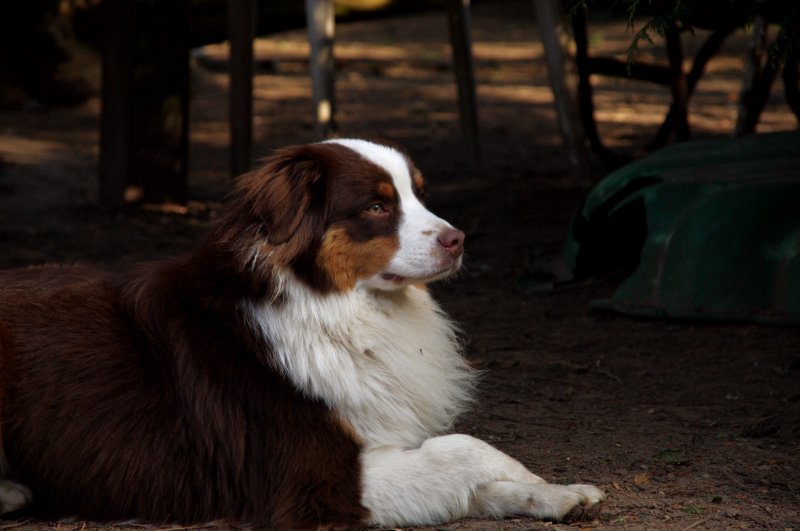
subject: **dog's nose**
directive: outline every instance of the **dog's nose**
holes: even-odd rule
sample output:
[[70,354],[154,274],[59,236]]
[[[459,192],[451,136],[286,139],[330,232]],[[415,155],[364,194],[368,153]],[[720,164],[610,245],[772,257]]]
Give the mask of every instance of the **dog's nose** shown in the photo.
[[437,238],[439,243],[447,253],[454,257],[458,257],[463,253],[464,247],[465,234],[461,231],[455,228],[449,227],[440,232]]

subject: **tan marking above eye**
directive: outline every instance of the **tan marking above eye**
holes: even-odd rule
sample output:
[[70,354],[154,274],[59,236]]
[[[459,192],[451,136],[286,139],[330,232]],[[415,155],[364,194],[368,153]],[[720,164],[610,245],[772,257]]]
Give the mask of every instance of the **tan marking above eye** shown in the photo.
[[393,185],[387,182],[381,182],[378,186],[378,194],[382,197],[390,199],[396,197],[396,191]]
[[413,171],[412,177],[413,183],[416,189],[421,193],[424,189],[424,178],[419,170],[415,168]]

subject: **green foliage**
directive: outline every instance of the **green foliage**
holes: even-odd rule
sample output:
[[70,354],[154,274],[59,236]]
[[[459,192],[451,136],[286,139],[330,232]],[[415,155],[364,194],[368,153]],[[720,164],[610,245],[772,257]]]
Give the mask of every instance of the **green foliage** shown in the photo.
[[[671,8],[653,17],[649,20],[634,34],[631,42],[627,49],[628,69],[630,75],[630,69],[635,57],[641,52],[640,45],[643,41],[650,45],[654,45],[653,34],[663,38],[668,30],[676,24],[682,18],[681,7],[681,0],[677,0]],[[628,24],[627,28],[630,33],[635,30],[635,19],[640,2],[640,0],[630,0],[628,7]]]
[[[707,23],[709,19],[709,11],[712,11],[712,19],[720,24],[735,27],[749,27],[758,15],[765,15],[770,21],[778,24],[778,33],[771,45],[770,58],[776,65],[782,63],[788,56],[800,54],[800,1],[785,2],[781,0],[724,0],[716,2],[705,0],[567,0],[567,15],[572,16],[579,10],[603,9],[626,13],[628,30],[633,35],[627,50],[629,68],[644,45],[654,45],[657,38],[664,38],[670,28],[692,31],[701,19]],[[636,30],[636,19],[643,16],[647,20]]]

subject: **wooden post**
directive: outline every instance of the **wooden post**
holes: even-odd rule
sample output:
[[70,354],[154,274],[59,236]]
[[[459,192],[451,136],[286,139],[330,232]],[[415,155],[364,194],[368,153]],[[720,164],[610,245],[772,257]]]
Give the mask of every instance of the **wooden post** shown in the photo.
[[230,41],[229,60],[229,81],[230,165],[230,173],[233,178],[250,170],[252,143],[252,114],[254,57],[253,52],[257,12],[255,0],[228,0],[227,8],[229,43]]
[[106,207],[117,208],[124,206],[125,190],[129,182],[130,150],[130,115],[131,107],[129,103],[133,69],[132,58],[129,49],[133,41],[134,25],[129,23],[115,23],[114,21],[133,20],[134,6],[132,1],[119,0],[106,2],[103,6],[105,21],[105,31],[102,58],[102,84],[98,195],[99,204]]
[[111,0],[104,5],[106,12],[106,38],[104,43],[101,124],[101,149],[99,167],[99,201],[101,205],[116,208],[138,202],[185,201],[187,194],[189,51],[189,0],[162,2],[155,0]]
[[480,163],[482,147],[480,142],[479,123],[476,92],[475,71],[472,50],[470,7],[470,0],[447,0],[447,8],[450,38],[453,56],[455,74],[458,93],[460,123],[466,150],[471,164],[476,165]]
[[310,50],[309,66],[312,83],[315,127],[318,134],[323,137],[327,137],[336,131],[335,116],[335,71],[333,50],[335,35],[335,14],[332,0],[305,0],[306,21]]

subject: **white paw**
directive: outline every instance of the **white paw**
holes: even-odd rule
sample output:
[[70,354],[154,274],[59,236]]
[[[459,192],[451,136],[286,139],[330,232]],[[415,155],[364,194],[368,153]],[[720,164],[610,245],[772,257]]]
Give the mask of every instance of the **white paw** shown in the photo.
[[561,516],[556,519],[566,521],[572,521],[584,519],[592,519],[598,514],[602,506],[602,502],[605,498],[605,494],[600,490],[592,485],[578,484],[565,485],[566,489],[578,495],[578,503],[575,504]]
[[12,480],[0,480],[0,514],[4,514],[18,510],[29,504],[32,500],[32,492],[25,486]]
[[526,493],[526,509],[523,513],[541,519],[560,521],[571,521],[594,518],[600,510],[602,501],[605,497],[604,493],[595,487],[588,485],[576,484],[568,485],[546,484],[529,484],[525,486]]
[[600,510],[602,501],[605,497],[604,493],[595,487],[588,485],[561,485],[537,483],[523,483],[499,481],[482,486],[477,493],[470,514],[477,516],[490,515],[500,517],[512,515],[525,515],[545,520],[566,521],[594,518]]

